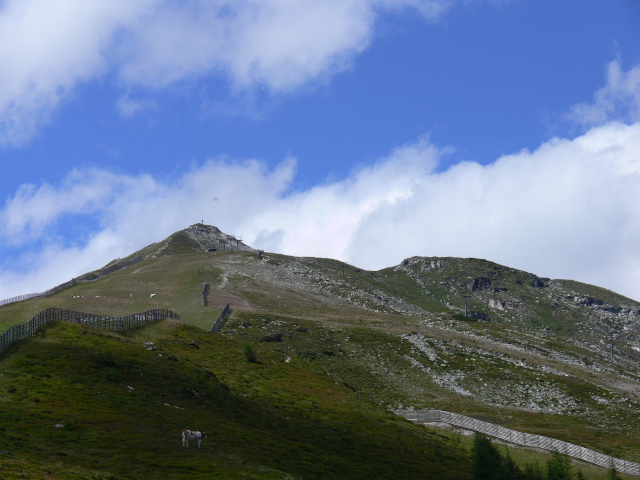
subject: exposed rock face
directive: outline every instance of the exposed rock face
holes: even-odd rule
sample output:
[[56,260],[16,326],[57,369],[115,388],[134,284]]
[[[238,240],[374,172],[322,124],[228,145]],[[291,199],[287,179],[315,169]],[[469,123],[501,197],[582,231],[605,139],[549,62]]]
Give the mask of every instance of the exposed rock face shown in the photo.
[[575,303],[578,305],[584,305],[589,306],[598,305],[602,305],[605,303],[601,300],[593,297],[587,296],[579,296],[574,298]]
[[190,239],[199,247],[199,251],[220,250],[236,250],[253,251],[255,250],[246,245],[239,239],[234,236],[226,234],[218,229],[217,227],[203,224],[194,224],[175,235],[183,234]]
[[491,287],[491,279],[490,279],[486,277],[477,277],[479,278],[475,278],[472,284],[471,289],[472,291],[479,290],[483,290],[487,289]]
[[505,310],[505,303],[495,299],[490,299],[489,302],[489,307],[503,311]]
[[534,275],[531,275],[531,278],[529,283],[532,287],[539,288],[544,288],[548,286],[546,282],[550,281],[548,280],[550,279],[542,279]]
[[470,317],[483,321],[491,322],[491,319],[489,315],[483,312],[477,311],[470,311],[469,314]]
[[640,350],[640,303],[623,297],[607,290],[573,281],[553,280],[479,259],[420,257],[410,257],[392,269],[407,274],[419,285],[424,296],[460,313],[464,312],[465,296],[470,310],[478,319],[485,320],[484,315],[494,322],[519,324],[532,331],[539,331],[544,327],[549,334],[561,332],[580,346],[607,354],[608,332],[612,330],[623,332],[630,348]]

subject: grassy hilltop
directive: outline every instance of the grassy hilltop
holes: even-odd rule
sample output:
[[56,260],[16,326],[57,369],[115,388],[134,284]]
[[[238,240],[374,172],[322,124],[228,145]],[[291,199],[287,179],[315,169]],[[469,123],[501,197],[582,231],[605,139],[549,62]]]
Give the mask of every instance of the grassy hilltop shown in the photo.
[[[213,478],[470,478],[469,439],[454,432],[410,424],[389,410],[411,407],[449,410],[516,429],[561,439],[628,460],[640,461],[637,418],[640,380],[639,303],[608,291],[576,282],[546,279],[481,260],[413,257],[398,266],[371,273],[330,259],[291,257],[266,253],[262,259],[246,245],[212,227],[195,225],[137,253],[144,260],[96,281],[78,284],[53,296],[0,307],[0,331],[30,319],[38,311],[52,306],[105,315],[125,315],[154,308],[168,308],[181,315],[181,321],[164,321],[118,334],[65,323],[50,324],[35,337],[13,345],[0,356],[0,478]],[[179,432],[184,428],[205,430],[209,433],[201,448],[182,449]],[[520,462],[545,461],[544,454],[512,447],[512,455]],[[226,304],[231,303],[231,314],[220,333],[208,332]],[[582,466],[587,478],[605,478],[604,470]],[[616,329],[614,362],[610,359],[608,330]],[[259,362],[249,363],[243,352],[248,344]],[[201,296],[205,281],[211,286],[205,307]],[[468,295],[469,315],[465,318],[463,295]]]

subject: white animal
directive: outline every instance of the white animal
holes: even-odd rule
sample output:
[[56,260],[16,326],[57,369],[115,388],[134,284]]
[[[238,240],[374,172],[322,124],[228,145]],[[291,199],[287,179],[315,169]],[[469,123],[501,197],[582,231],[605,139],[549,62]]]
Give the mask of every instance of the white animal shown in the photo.
[[153,293],[150,295],[150,298],[156,297],[154,296],[157,294]]
[[202,440],[208,437],[205,432],[194,431],[188,430],[183,430],[182,435],[182,441],[183,447],[188,447],[189,440],[197,441],[198,448],[200,448],[200,444]]

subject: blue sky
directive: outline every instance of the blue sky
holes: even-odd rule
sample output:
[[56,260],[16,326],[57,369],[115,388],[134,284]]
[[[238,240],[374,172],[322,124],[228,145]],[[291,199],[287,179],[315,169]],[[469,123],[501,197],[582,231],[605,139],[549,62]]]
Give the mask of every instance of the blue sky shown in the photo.
[[201,219],[243,239],[252,246],[289,254],[335,257],[370,269],[384,268],[412,255],[478,257],[554,278],[571,278],[606,287],[640,300],[640,4],[634,0],[587,1],[511,0],[272,0],[233,2],[221,0],[93,0],[0,0],[0,298],[40,291],[160,239]]

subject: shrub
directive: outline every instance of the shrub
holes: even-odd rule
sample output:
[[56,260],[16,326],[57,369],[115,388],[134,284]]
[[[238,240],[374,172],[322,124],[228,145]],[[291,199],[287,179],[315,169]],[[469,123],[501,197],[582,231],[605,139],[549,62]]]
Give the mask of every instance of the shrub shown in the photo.
[[244,351],[244,355],[246,359],[249,363],[257,363],[257,359],[255,354],[253,350],[249,344],[245,344]]

